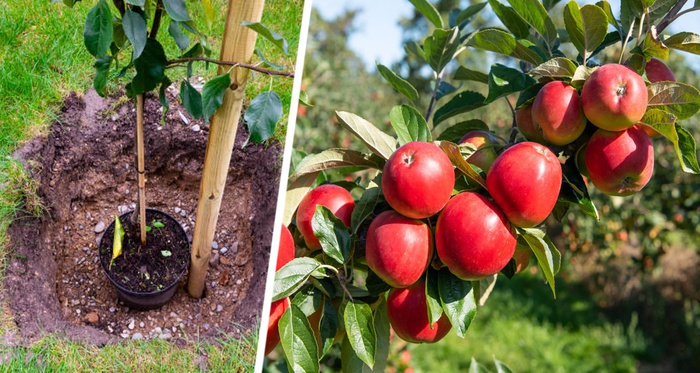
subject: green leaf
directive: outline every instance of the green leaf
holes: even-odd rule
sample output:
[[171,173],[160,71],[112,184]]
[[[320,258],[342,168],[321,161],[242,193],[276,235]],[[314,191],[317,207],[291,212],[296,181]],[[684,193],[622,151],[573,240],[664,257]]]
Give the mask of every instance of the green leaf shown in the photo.
[[118,19],[113,19],[113,42],[116,47],[121,50],[124,46],[127,40],[128,40],[125,33],[124,28],[122,21]]
[[126,3],[137,6],[142,7],[145,5],[145,0],[126,0]]
[[466,22],[483,9],[487,4],[487,2],[484,2],[475,4],[469,6],[457,14],[455,18],[453,26],[458,26],[461,30],[466,24]]
[[94,78],[93,85],[96,91],[100,96],[104,97],[105,93],[106,85],[112,60],[112,56],[106,55],[105,56],[98,58],[95,63],[94,66],[96,70]]
[[595,5],[589,4],[579,8],[578,4],[572,0],[566,6],[564,10],[564,18],[566,29],[572,42],[585,61],[601,44],[606,36],[608,24],[607,25],[608,18],[603,9]]
[[163,120],[165,117],[165,113],[166,115],[169,110],[169,105],[166,93],[166,89],[172,84],[172,81],[166,76],[161,83],[158,96],[160,101],[163,108]]
[[357,203],[352,212],[351,219],[351,230],[356,235],[360,227],[365,220],[371,217],[377,204],[378,204],[381,196],[381,190],[377,183],[371,182],[362,194],[359,201]]
[[530,33],[529,26],[522,17],[518,15],[516,11],[512,8],[502,4],[497,0],[488,0],[494,12],[508,30],[517,38],[523,39],[528,38]]
[[304,257],[294,259],[278,270],[275,274],[275,279],[273,287],[273,302],[289,296],[301,288],[315,271],[320,268],[321,263],[312,258]]
[[224,73],[206,82],[202,89],[202,97],[203,111],[202,109],[203,117],[208,121],[213,116],[222,104],[224,94],[231,84],[231,79],[229,73]]
[[422,48],[417,42],[413,41],[408,41],[404,46],[404,50],[405,50],[407,54],[412,55],[418,58],[423,61],[427,62],[426,59],[424,52]]
[[585,82],[588,78],[598,67],[588,67],[580,64],[577,68],[572,79],[571,84],[576,88],[582,87]]
[[425,0],[409,0],[418,11],[422,14],[437,28],[443,28],[443,22],[441,18],[440,14],[437,10],[429,1]]
[[698,165],[696,145],[694,138],[688,131],[676,123],[676,118],[673,114],[654,108],[649,108],[640,122],[654,129],[672,142],[682,168],[684,172],[696,174],[700,173],[700,166]]
[[599,214],[595,206],[592,202],[585,183],[580,173],[575,164],[575,157],[570,157],[562,167],[563,176],[564,178],[560,192],[559,199],[579,206],[584,213],[598,220],[601,220]]
[[266,58],[263,54],[260,48],[255,48],[255,53],[262,62],[273,69],[281,70],[285,68],[283,67],[285,66],[277,64],[273,63]]
[[453,77],[456,80],[474,81],[482,83],[487,84],[489,79],[488,75],[479,71],[469,69],[463,66],[459,66],[456,71]]
[[484,366],[480,364],[472,357],[469,368],[469,372],[467,373],[489,373],[489,372]]
[[359,167],[381,169],[383,165],[378,165],[377,159],[354,150],[341,148],[332,148],[323,151],[323,152],[306,157],[298,166],[294,174],[290,179],[294,179],[302,175],[330,169],[350,167]]
[[[677,4],[678,0],[655,0],[649,7],[649,17],[650,21],[654,23],[658,20],[664,17],[670,10],[673,6]],[[698,1],[696,0],[695,7],[698,7]]]
[[457,115],[465,113],[484,106],[485,97],[476,92],[470,91],[463,91],[455,96],[449,101],[438,109],[433,116],[433,125],[435,126],[441,122]]
[[392,137],[379,130],[377,127],[364,119],[354,114],[341,111],[335,111],[340,124],[365,143],[371,151],[386,160],[393,154],[397,146],[397,141]]
[[431,328],[443,315],[443,311],[440,299],[438,280],[438,271],[429,266],[428,270],[426,272],[426,299],[429,323]]
[[556,57],[539,65],[528,72],[530,75],[539,77],[560,78],[572,78],[576,71],[577,65],[572,61],[563,57]]
[[496,368],[496,373],[513,373],[511,369],[505,364],[494,358],[494,364]]
[[670,37],[663,42],[669,48],[680,50],[700,55],[700,35],[695,33],[687,32],[680,32]]
[[110,268],[113,264],[115,259],[119,257],[122,253],[123,237],[124,239],[125,232],[123,228],[122,224],[118,216],[115,214],[115,227],[114,231],[113,240],[112,257],[110,263]]
[[343,314],[343,319],[348,339],[352,348],[359,358],[369,367],[373,368],[375,361],[375,354],[377,347],[377,337],[372,315],[372,311],[369,305],[360,301],[354,300],[350,300],[345,307]]
[[472,281],[472,285],[474,289],[474,299],[476,300],[479,307],[484,306],[495,286],[498,277],[497,273],[493,275],[477,281]]
[[213,21],[215,16],[215,12],[210,0],[202,0],[202,6],[204,10],[205,18],[208,26],[209,25],[210,26]]
[[595,5],[601,8],[604,12],[605,13],[608,24],[612,25],[613,27],[618,28],[618,24],[616,19],[612,11],[610,4],[607,0],[603,0],[605,1],[598,1]]
[[519,92],[536,83],[534,79],[517,69],[515,69],[499,64],[493,64],[489,74],[489,90],[488,97],[484,100],[484,104],[488,104],[499,98],[515,92]]
[[273,91],[264,91],[257,95],[250,103],[244,115],[244,118],[250,131],[250,135],[249,140],[254,143],[259,143],[264,141],[271,137],[274,131],[276,125],[282,117],[282,103],[278,94]]
[[[448,83],[443,80],[441,80],[438,85],[437,91],[436,89],[435,92],[435,100],[436,102],[447,95],[452,93],[456,91],[458,88]],[[435,89],[434,88],[434,83],[436,82],[431,82],[431,88]],[[461,84],[460,87],[461,89]]]
[[668,58],[669,54],[669,49],[664,43],[659,40],[654,40],[651,35],[652,34],[647,33],[642,46],[642,53],[646,60],[656,57],[656,58],[664,60]]
[[494,52],[517,58],[535,65],[539,65],[544,62],[544,59],[533,45],[527,45],[525,41],[517,40],[510,34],[500,29],[487,28],[475,32],[469,41],[468,45],[475,48]]
[[391,70],[385,66],[377,62],[377,68],[380,73],[385,80],[396,90],[400,93],[407,97],[410,100],[415,102],[418,97],[418,93],[416,89],[410,83],[399,76]]
[[700,91],[696,88],[688,84],[677,82],[659,82],[651,84],[648,88],[649,94],[648,106],[657,108],[673,114],[680,120],[689,118],[696,114],[700,109]]
[[181,56],[183,58],[195,57],[200,56],[204,53],[204,50],[201,43],[197,43],[194,45]]
[[190,43],[189,36],[183,32],[181,24],[177,21],[171,20],[168,29],[169,33],[173,38],[178,46],[183,51],[187,49]]
[[318,204],[312,219],[312,228],[314,235],[318,238],[324,253],[341,265],[346,263],[349,258],[352,242],[352,238],[348,229],[342,221],[338,218],[326,207]]
[[319,330],[322,343],[322,347],[319,357],[323,357],[329,351],[333,344],[333,342],[339,326],[339,322],[338,315],[336,310],[328,299],[324,299],[323,306],[323,313],[320,321]]
[[149,38],[146,42],[146,46],[141,54],[137,59],[133,61],[136,70],[136,74],[131,83],[130,94],[134,95],[150,91],[156,88],[165,77],[165,69],[167,61],[162,45],[158,41]]
[[180,94],[182,101],[184,107],[193,118],[197,119],[201,119],[203,114],[202,97],[200,93],[191,85],[187,79],[184,79],[181,83]]
[[148,36],[147,34],[146,23],[143,17],[139,14],[128,9],[127,8],[122,21],[125,34],[133,47],[132,59],[134,60],[138,58],[144,50]]
[[544,83],[539,83],[529,87],[522,91],[520,95],[517,100],[515,108],[518,109],[523,107],[530,106],[536,97],[536,96],[544,85]]
[[441,140],[449,141],[454,143],[458,143],[465,134],[473,130],[481,130],[488,131],[489,129],[487,124],[481,120],[477,119],[473,119],[465,121],[452,125],[447,128],[437,136],[437,140]]
[[[67,6],[71,8],[78,2],[82,0],[63,0],[63,3]],[[59,0],[53,0],[53,2],[57,2]]]
[[408,105],[400,105],[392,108],[390,112],[390,120],[391,124],[398,136],[399,144],[402,145],[414,141],[433,141],[427,123],[420,113],[413,107]]
[[168,250],[162,250],[160,251],[162,256],[164,257],[168,257],[172,256],[172,252]]
[[453,143],[446,141],[441,141],[439,145],[442,150],[443,150],[454,165],[467,177],[470,182],[470,184],[475,183],[486,189],[486,185],[484,180],[479,173],[476,172],[466,161],[461,154],[459,146]]
[[305,314],[295,305],[291,305],[284,313],[279,321],[278,327],[280,334],[281,343],[287,362],[290,371],[297,373],[316,373],[319,371],[318,348],[314,334],[310,324]]
[[113,26],[112,13],[106,0],[100,0],[89,10],[83,31],[84,43],[89,53],[98,58],[106,55],[113,40]]
[[311,285],[303,287],[295,294],[291,300],[291,304],[293,304],[300,308],[304,314],[308,317],[312,315],[318,309],[323,306],[323,293],[318,289]]
[[171,18],[176,21],[183,22],[190,21],[191,19],[189,14],[184,0],[163,0],[163,4],[167,13]]
[[464,338],[467,330],[476,315],[477,307],[471,282],[460,279],[453,274],[445,267],[438,272],[438,283],[440,299],[443,309],[450,321],[456,333],[459,337]]
[[341,353],[340,357],[341,363],[341,368],[343,373],[380,373],[384,370],[374,370],[365,364],[359,357],[355,352],[352,347],[349,340],[349,336],[346,335],[341,344]]
[[289,225],[292,221],[296,210],[301,200],[307,193],[316,180],[320,172],[313,172],[315,173],[305,174],[300,176],[290,181],[288,185],[285,200],[283,220],[283,225]]
[[696,174],[700,174],[700,168],[697,157],[697,148],[695,140],[692,134],[678,124],[677,122],[675,126],[678,137],[678,142],[674,144],[674,148],[679,158],[682,167],[685,172]]
[[552,51],[558,47],[558,35],[554,24],[547,11],[541,2],[529,0],[508,0],[510,4],[517,13],[542,36]]
[[519,243],[530,247],[535,255],[539,265],[546,279],[550,286],[554,296],[556,298],[554,275],[558,272],[561,262],[561,255],[551,241],[542,230],[532,228],[527,229],[519,229],[519,234],[518,239]]
[[424,40],[423,52],[429,65],[430,65],[437,74],[440,74],[448,63],[461,51],[460,46],[459,31],[456,27],[449,30],[439,29],[440,28],[434,30],[432,34]]
[[155,220],[152,224],[152,226],[155,228],[162,228],[166,226],[161,222],[156,220],[156,222]]
[[288,48],[288,42],[283,36],[272,30],[267,26],[259,22],[251,22],[245,21],[240,24],[251,29],[257,32],[259,36],[261,36],[269,41],[281,50],[282,50],[285,55],[289,55]]
[[382,301],[377,308],[374,315],[374,324],[377,340],[377,347],[375,353],[375,363],[373,368],[375,372],[385,372],[387,360],[388,360],[390,343],[390,325],[388,315],[387,301],[383,300]]

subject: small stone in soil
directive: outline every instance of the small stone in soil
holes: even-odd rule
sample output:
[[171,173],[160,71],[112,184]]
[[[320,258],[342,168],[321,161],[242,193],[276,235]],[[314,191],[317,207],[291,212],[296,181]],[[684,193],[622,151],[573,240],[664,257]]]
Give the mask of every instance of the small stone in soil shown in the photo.
[[130,321],[127,327],[129,328],[127,329],[133,330],[135,326],[135,322],[134,319],[130,319]]
[[142,334],[137,332],[132,335],[132,340],[141,340],[143,339],[143,335]]
[[175,207],[174,210],[175,213],[178,214],[182,211],[182,209],[178,207]]
[[181,210],[180,213],[181,216],[186,217],[187,215],[187,211],[185,210]]
[[89,312],[85,317],[85,321],[89,323],[94,324],[98,322],[99,321],[99,317],[97,313],[95,312]]
[[224,247],[220,250],[222,254],[225,254],[228,250],[228,248],[226,247]]
[[140,328],[142,328],[146,325],[145,324],[144,322],[140,322],[139,325]]
[[215,241],[213,241],[212,244],[212,249],[218,249],[218,243]]
[[212,257],[211,257],[209,262],[211,266],[215,266],[214,267],[218,266],[220,257],[219,253],[215,251],[213,251]]
[[101,233],[105,228],[105,224],[103,221],[99,221],[94,228],[94,232],[97,233]]
[[197,132],[199,132],[201,128],[199,125],[195,125],[191,127],[192,131]]
[[216,308],[216,312],[221,312],[223,310],[223,306],[221,305],[217,305]]
[[110,307],[109,310],[110,313],[114,313],[116,312],[116,308],[114,307]]

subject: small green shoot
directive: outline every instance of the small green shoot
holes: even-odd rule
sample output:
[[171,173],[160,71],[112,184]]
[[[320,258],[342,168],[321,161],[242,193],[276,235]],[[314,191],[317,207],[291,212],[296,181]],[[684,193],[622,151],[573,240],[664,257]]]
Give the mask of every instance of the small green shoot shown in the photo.
[[172,252],[168,250],[162,250],[161,253],[163,257],[168,257],[172,256]]
[[125,232],[124,231],[119,217],[115,214],[115,226],[113,242],[113,247],[112,258],[110,262],[110,268],[113,264],[115,259],[122,254],[122,244]]

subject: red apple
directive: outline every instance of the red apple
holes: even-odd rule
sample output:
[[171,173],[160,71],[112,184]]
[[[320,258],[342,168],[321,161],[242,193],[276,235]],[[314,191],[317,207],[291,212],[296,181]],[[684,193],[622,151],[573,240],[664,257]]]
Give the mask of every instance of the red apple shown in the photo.
[[515,110],[515,117],[516,123],[518,128],[526,139],[532,141],[540,143],[545,143],[546,141],[543,136],[541,128],[537,125],[533,119],[532,110],[532,106],[528,106]]
[[393,287],[403,288],[413,284],[421,277],[430,262],[432,254],[432,234],[429,227],[421,221],[408,218],[401,215],[394,211],[389,210],[381,213],[373,220],[368,229],[366,241],[366,256],[367,264],[380,278]]
[[498,141],[489,131],[476,130],[466,133],[460,140],[459,144],[472,144],[477,150],[466,159],[469,163],[474,165],[487,172],[491,165],[497,157],[497,154],[493,146],[499,143]]
[[313,233],[311,222],[317,205],[321,205],[326,207],[347,226],[349,227],[351,223],[351,215],[355,205],[354,201],[350,193],[343,188],[332,184],[324,184],[308,192],[300,202],[296,215],[296,224],[301,234],[302,234],[309,249],[316,250],[321,248],[320,243]]
[[583,113],[581,101],[577,92],[573,87],[561,81],[553,81],[544,85],[537,95],[532,106],[532,119],[535,125],[541,128],[544,139],[548,142],[555,145],[565,145],[574,141],[583,133],[586,125],[586,119]]
[[289,262],[294,259],[295,253],[295,247],[293,237],[290,231],[286,226],[282,225],[280,234],[280,238],[278,254],[276,265],[276,270],[278,270]]
[[436,144],[425,142],[409,142],[395,151],[386,163],[383,169],[381,185],[384,196],[391,207],[402,215],[416,219],[421,219],[429,217],[439,212],[449,200],[454,186],[455,178],[453,166],[446,154]]
[[467,280],[481,279],[497,273],[504,268],[512,257],[516,246],[516,236],[507,219],[498,206],[481,195],[473,192],[465,192],[457,195],[450,200],[438,218],[435,234],[436,245],[438,256],[453,274],[460,278]]
[[649,181],[653,173],[654,155],[652,143],[648,135],[639,126],[633,126],[624,131],[614,132],[599,130],[592,136],[586,148],[586,164],[590,179],[598,190],[608,195],[625,196],[633,194],[642,189]]
[[[657,82],[666,81],[671,81],[675,82],[676,80],[675,76],[668,66],[661,61],[655,58],[653,58],[646,64],[645,69],[648,80],[653,83]],[[660,133],[651,127],[644,125],[639,126],[652,138],[656,137],[660,135]]]
[[408,342],[415,343],[431,343],[439,341],[448,333],[452,326],[445,313],[436,323],[430,325],[428,317],[425,283],[425,279],[422,278],[408,288],[392,289],[389,293],[387,300],[388,315],[391,326],[396,334],[402,339]]
[[267,336],[266,343],[265,351],[265,355],[267,355],[279,344],[280,340],[280,336],[278,327],[279,321],[282,316],[286,310],[290,306],[290,302],[288,298],[285,298],[271,303],[270,316],[268,324]]
[[493,199],[513,224],[522,228],[534,227],[544,221],[553,209],[558,197],[562,181],[562,172],[561,165],[555,154],[546,147],[540,144],[532,142],[521,142],[509,148],[498,157],[487,174],[486,183],[487,189]]
[[610,131],[620,131],[635,125],[643,116],[647,108],[648,96],[647,88],[642,77],[629,67],[618,64],[608,64],[600,67],[593,72],[584,84],[581,95],[585,116],[598,127]]

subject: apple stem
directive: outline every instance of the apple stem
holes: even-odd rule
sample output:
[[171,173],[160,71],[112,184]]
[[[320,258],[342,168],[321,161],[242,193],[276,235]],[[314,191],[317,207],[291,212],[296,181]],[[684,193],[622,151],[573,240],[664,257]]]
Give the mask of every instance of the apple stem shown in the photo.
[[639,28],[637,38],[635,45],[635,46],[639,46],[639,45],[641,42],[642,35],[644,22],[646,14],[646,12],[644,13],[642,13],[639,23]]
[[628,43],[635,25],[634,21],[634,19],[630,25],[630,28],[622,45],[618,61],[618,65],[622,63],[622,59],[624,54],[627,43]]
[[429,122],[431,116],[435,105],[437,93],[439,88],[439,86],[442,80],[442,72],[439,73],[441,74],[437,74],[435,82],[435,86],[425,117],[426,122]]

